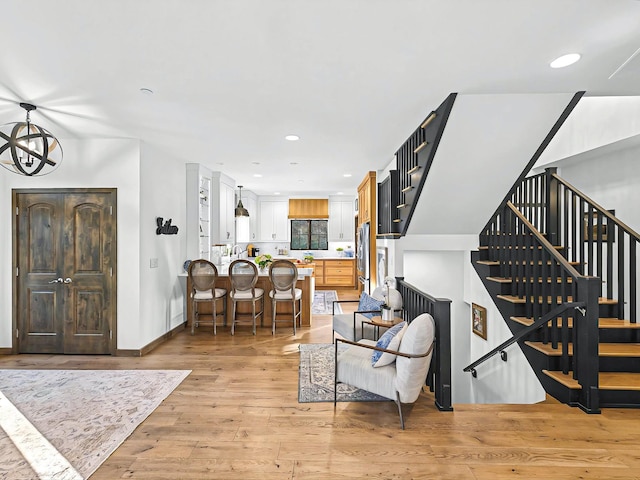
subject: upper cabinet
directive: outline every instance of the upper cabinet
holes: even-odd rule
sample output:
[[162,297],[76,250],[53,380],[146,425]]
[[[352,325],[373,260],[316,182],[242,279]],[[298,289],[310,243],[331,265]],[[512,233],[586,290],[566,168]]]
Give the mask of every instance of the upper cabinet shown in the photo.
[[[259,215],[257,197],[253,192],[244,190],[242,193],[242,198],[243,204],[249,213],[249,241],[253,242],[258,240],[258,235]],[[237,241],[240,243],[244,241],[238,238]]]
[[374,233],[377,225],[376,218],[376,189],[377,191],[376,175],[376,171],[370,171],[365,177],[358,188],[358,205],[359,209],[358,218],[358,225],[369,222],[371,225],[371,231]]
[[235,240],[235,181],[226,175],[220,172],[212,172],[212,197],[215,202],[212,211],[212,218],[214,226],[212,230],[212,244],[233,244]]
[[259,237],[256,241],[269,242],[279,241],[288,242],[289,240],[288,199],[272,199],[272,197],[260,197],[258,204]]
[[210,259],[211,251],[212,215],[211,199],[212,172],[198,164],[190,163],[186,165],[186,206],[187,210],[186,225],[187,258],[192,260],[199,259]]
[[339,197],[329,197],[329,220],[328,224],[329,232],[329,241],[334,242],[353,242],[355,238],[354,207],[354,198],[350,197],[341,196]]

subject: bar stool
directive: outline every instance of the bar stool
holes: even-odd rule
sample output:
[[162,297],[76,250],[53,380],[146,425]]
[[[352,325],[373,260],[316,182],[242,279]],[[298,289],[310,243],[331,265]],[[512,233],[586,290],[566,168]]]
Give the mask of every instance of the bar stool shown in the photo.
[[191,334],[193,335],[196,327],[198,327],[200,323],[198,304],[202,302],[210,302],[212,306],[212,314],[213,334],[216,335],[216,319],[219,314],[216,309],[217,301],[223,299],[223,320],[226,324],[226,303],[225,299],[228,292],[224,289],[214,287],[218,276],[218,271],[214,264],[204,259],[199,259],[191,262],[188,269],[188,274],[191,284],[192,317]]
[[[256,318],[260,315],[262,327],[264,321],[263,317],[264,305],[264,290],[255,286],[258,279],[258,271],[256,266],[253,262],[242,259],[238,259],[231,263],[229,267],[229,275],[231,286],[230,297],[233,302],[232,317],[231,334],[234,335],[238,316],[252,317],[253,327],[253,335],[256,335]],[[245,314],[237,313],[237,302],[251,302],[252,306],[252,312]],[[256,302],[261,301],[261,307],[260,311],[256,312]]]
[[[301,323],[302,301],[302,290],[295,287],[298,275],[297,266],[288,260],[276,260],[271,265],[269,271],[270,280],[273,287],[269,294],[272,302],[272,334],[275,334],[276,324],[276,307],[278,302],[290,302],[292,306],[293,334],[296,335],[296,324],[298,316]],[[296,308],[296,303],[300,304],[297,311]]]

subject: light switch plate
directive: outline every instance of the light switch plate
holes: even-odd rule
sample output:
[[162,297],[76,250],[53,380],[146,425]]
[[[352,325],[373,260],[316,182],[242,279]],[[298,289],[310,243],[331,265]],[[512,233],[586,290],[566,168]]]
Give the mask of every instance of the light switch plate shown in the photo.
[[158,268],[158,258],[151,258],[150,261],[150,268]]

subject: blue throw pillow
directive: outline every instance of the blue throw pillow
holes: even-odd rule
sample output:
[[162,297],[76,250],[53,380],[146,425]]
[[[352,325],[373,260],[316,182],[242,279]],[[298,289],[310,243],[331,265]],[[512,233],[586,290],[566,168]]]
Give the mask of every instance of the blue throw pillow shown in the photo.
[[375,316],[381,316],[381,310],[383,303],[384,305],[384,300],[378,300],[370,296],[364,291],[361,295],[358,307],[358,311],[376,311],[376,313],[363,313],[362,315],[366,317],[371,319]]
[[[407,326],[407,322],[402,322],[388,329],[380,338],[376,343],[376,347],[392,350],[398,350],[404,332],[404,328]],[[372,367],[378,367],[390,364],[395,360],[396,356],[397,355],[374,350],[372,356]]]

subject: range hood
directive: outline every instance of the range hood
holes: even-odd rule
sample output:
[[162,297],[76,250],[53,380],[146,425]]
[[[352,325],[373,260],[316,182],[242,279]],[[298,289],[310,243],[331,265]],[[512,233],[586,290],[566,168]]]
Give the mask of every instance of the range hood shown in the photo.
[[328,219],[329,217],[328,199],[306,199],[289,199],[289,206],[288,219]]

